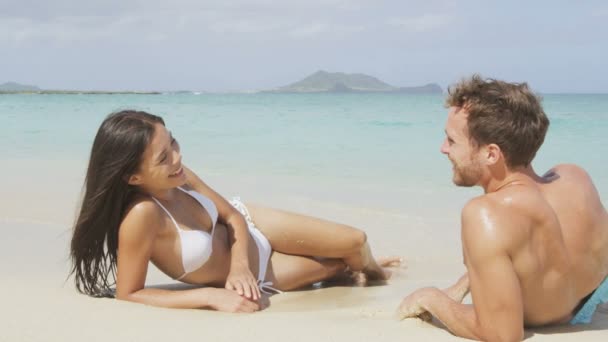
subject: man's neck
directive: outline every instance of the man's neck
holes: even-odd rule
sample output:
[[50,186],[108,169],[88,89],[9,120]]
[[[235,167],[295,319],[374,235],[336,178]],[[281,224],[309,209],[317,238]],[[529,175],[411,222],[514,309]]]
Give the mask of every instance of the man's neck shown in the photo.
[[501,177],[497,177],[491,173],[486,181],[480,185],[484,188],[484,193],[492,193],[513,185],[519,185],[523,183],[536,182],[540,177],[536,174],[531,165],[525,167],[520,167],[512,169],[502,173]]

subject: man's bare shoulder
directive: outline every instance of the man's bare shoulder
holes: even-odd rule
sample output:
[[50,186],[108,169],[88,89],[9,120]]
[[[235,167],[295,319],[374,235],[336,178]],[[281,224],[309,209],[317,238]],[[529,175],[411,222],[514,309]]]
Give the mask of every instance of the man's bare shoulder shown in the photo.
[[583,207],[594,206],[600,203],[599,195],[593,181],[587,171],[581,167],[573,164],[561,164],[555,166],[543,175],[544,184],[542,184],[542,187],[549,190],[548,194],[557,199],[567,198],[570,203],[578,203]]
[[496,194],[490,194],[477,197],[469,201],[462,210],[462,235],[463,243],[469,242],[470,247],[474,245],[492,247],[508,251],[515,245],[525,238],[525,234],[522,230],[517,228],[527,224],[531,220],[522,211],[510,205],[504,195]]
[[512,221],[522,215],[520,208],[522,205],[518,204],[523,200],[536,194],[536,192],[525,188],[513,188],[498,192],[487,194],[473,198],[466,203],[462,211],[462,218],[485,221],[489,220],[495,223],[504,224]]
[[593,184],[590,176],[585,169],[575,164],[558,164],[545,173],[543,176],[544,179],[550,182],[550,181],[562,179],[568,181],[572,181]]
[[500,236],[500,226],[502,225],[503,217],[503,213],[495,198],[485,195],[470,199],[463,209],[461,218],[462,222],[462,230],[463,236],[469,236],[473,238],[477,237],[494,238]]

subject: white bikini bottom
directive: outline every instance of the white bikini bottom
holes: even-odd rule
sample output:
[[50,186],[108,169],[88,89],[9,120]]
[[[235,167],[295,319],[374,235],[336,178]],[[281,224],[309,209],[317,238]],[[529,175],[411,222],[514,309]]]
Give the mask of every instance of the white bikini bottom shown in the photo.
[[244,217],[248,225],[248,229],[258,248],[259,256],[258,285],[261,292],[268,294],[273,294],[268,291],[273,291],[276,293],[282,293],[282,292],[272,287],[272,282],[265,280],[268,265],[272,251],[271,246],[268,240],[256,227],[245,205],[239,197],[235,197],[230,200],[230,204],[240,212]]

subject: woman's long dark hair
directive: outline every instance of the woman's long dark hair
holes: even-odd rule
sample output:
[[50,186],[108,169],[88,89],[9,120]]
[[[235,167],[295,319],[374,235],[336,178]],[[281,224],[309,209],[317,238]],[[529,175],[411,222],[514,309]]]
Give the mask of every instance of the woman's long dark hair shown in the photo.
[[155,124],[165,124],[162,118],[142,111],[124,110],[109,115],[102,123],[94,140],[84,185],[84,194],[80,211],[74,227],[70,251],[72,266],[70,274],[74,274],[76,287],[79,292],[96,297],[105,297],[112,296],[111,286],[115,285],[119,227],[127,208],[137,191],[135,187],[128,184],[128,177],[138,171],[144,151],[152,138],[155,130]]

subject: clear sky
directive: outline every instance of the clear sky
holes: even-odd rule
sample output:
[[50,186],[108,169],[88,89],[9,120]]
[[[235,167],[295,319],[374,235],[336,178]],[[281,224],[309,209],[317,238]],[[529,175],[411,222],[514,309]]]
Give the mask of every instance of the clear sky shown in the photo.
[[318,70],[367,73],[395,86],[409,86],[435,82],[444,87],[471,73],[514,81],[527,81],[535,90],[543,92],[608,92],[608,1],[533,1],[449,1],[435,0],[415,1],[351,0],[171,0],[0,0],[0,83],[12,81],[53,89],[130,90],[196,90],[219,91],[265,89],[284,85],[300,79]]

